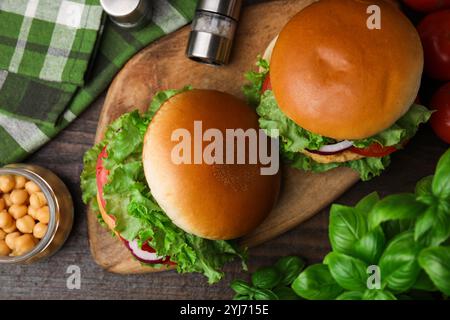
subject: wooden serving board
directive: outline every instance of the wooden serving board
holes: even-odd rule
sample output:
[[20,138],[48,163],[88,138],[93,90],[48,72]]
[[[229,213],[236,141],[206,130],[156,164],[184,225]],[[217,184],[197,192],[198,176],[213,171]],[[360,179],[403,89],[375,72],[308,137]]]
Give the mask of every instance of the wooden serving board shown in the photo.
[[[193,62],[184,57],[190,27],[186,27],[150,45],[130,60],[116,77],[109,89],[100,118],[97,131],[96,142],[100,141],[108,124],[121,115],[137,108],[142,111],[146,110],[155,91],[172,88],[180,88],[188,84],[198,88],[216,89],[242,97],[241,88],[245,80],[243,74],[254,66],[257,55],[262,53],[288,20],[296,13],[314,1],[310,0],[300,0],[296,1],[277,1],[244,7],[234,46],[232,61],[227,67],[213,67]],[[357,174],[349,169],[343,168],[320,174],[307,173],[284,166],[283,171],[283,182],[281,195],[277,206],[259,228],[242,240],[243,245],[254,246],[271,239],[298,225],[331,203],[359,179]],[[126,248],[105,229],[98,224],[95,213],[88,212],[88,226],[91,251],[96,262],[110,272],[126,274],[159,271],[148,267],[143,266],[132,257]]]

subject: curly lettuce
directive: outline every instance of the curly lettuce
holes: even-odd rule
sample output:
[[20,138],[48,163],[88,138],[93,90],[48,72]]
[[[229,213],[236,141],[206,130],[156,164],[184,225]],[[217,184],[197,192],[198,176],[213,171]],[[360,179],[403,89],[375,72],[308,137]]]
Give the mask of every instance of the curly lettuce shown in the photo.
[[[250,82],[243,87],[243,91],[249,103],[255,107],[258,114],[260,127],[269,135],[280,138],[281,154],[290,161],[293,167],[314,172],[323,172],[341,166],[349,167],[359,172],[362,180],[368,180],[380,174],[389,164],[390,160],[389,156],[377,158],[372,157],[341,163],[330,163],[326,164],[318,163],[300,152],[306,149],[311,150],[317,150],[326,145],[336,143],[334,139],[313,133],[299,126],[281,111],[271,89],[261,93],[264,80],[269,72],[269,63],[259,57],[257,64],[259,71],[253,71],[246,73],[246,79]],[[364,148],[376,143],[385,146],[394,146],[401,149],[404,142],[413,137],[416,133],[420,124],[427,122],[431,116],[432,112],[423,106],[414,103],[407,113],[389,128],[369,138],[353,141],[354,146],[358,148]],[[279,135],[275,136],[273,128],[278,130]]]
[[94,208],[98,208],[96,197],[97,192],[96,179],[96,164],[99,153],[106,147],[108,156],[103,162],[105,168],[109,170],[108,181],[104,187],[103,195],[106,202],[106,211],[115,218],[117,231],[126,239],[130,241],[136,239],[142,244],[148,241],[149,245],[154,248],[159,256],[170,256],[172,261],[176,263],[178,272],[196,272],[203,273],[208,279],[209,283],[215,283],[223,277],[222,267],[227,262],[237,258],[245,260],[245,251],[239,249],[235,243],[230,241],[216,241],[204,239],[185,232],[174,224],[164,212],[152,196],[151,192],[146,182],[142,162],[142,154],[143,140],[147,127],[155,113],[166,100],[175,95],[191,88],[187,87],[181,90],[173,90],[163,91],[156,94],[147,112],[141,116],[137,111],[124,114],[109,126],[102,141],[87,152],[84,157],[84,167],[81,177],[81,186],[83,194],[83,201]]

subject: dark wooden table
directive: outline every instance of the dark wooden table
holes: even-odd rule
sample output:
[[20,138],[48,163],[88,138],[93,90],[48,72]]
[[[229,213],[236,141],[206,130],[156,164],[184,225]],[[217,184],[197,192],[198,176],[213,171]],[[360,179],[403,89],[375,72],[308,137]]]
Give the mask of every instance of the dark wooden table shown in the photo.
[[[52,170],[60,176],[68,186],[75,200],[75,220],[72,232],[64,247],[51,258],[31,266],[0,266],[0,299],[230,299],[233,293],[229,288],[229,281],[237,277],[246,278],[238,263],[230,264],[225,268],[226,278],[219,284],[210,286],[201,275],[178,275],[174,271],[152,274],[123,276],[107,273],[94,263],[89,250],[86,221],[86,208],[81,201],[79,183],[83,154],[92,145],[99,115],[104,99],[103,94],[85,113],[55,139],[33,155],[28,162],[42,165]],[[449,146],[437,140],[428,125],[422,128],[416,138],[411,141],[406,149],[393,155],[391,166],[382,176],[371,181],[358,183],[335,202],[352,205],[369,192],[377,191],[383,196],[397,192],[412,191],[417,180],[433,172],[438,159]],[[249,264],[250,270],[275,262],[278,257],[285,255],[300,255],[310,263],[319,262],[330,249],[327,235],[328,219],[328,208],[305,223],[272,241],[251,250]],[[81,270],[81,290],[68,290],[66,284],[68,275],[66,272],[69,265],[78,265]],[[263,1],[253,0],[246,3],[254,3]]]

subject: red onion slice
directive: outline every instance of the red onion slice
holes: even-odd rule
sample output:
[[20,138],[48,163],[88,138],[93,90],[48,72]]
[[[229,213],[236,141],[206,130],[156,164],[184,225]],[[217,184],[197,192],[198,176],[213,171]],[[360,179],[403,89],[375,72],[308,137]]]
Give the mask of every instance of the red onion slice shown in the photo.
[[163,263],[165,259],[166,258],[160,257],[156,254],[156,253],[143,250],[140,248],[137,239],[134,240],[130,242],[123,239],[123,240],[125,244],[134,256],[140,261],[145,263],[154,264]]
[[337,143],[328,145],[322,146],[318,151],[322,153],[334,153],[342,151],[347,149],[353,146],[353,142],[348,140],[344,140]]

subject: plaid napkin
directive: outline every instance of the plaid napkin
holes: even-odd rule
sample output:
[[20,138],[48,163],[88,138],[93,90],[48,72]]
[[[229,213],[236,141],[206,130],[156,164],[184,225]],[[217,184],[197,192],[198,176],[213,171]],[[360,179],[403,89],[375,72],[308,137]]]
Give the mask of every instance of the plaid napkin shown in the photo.
[[[91,79],[86,81],[82,87],[76,86],[81,82],[71,82],[77,77],[76,73],[60,82],[51,81],[41,76],[44,66],[35,66],[23,67],[19,67],[18,73],[13,73],[10,69],[0,70],[0,164],[5,164],[22,160],[52,138],[70,123],[104,91],[114,76],[126,62],[130,58],[138,51],[153,41],[175,30],[188,23],[192,18],[195,10],[196,0],[153,0],[153,21],[143,29],[136,31],[131,31],[119,28],[107,19],[99,45],[98,52],[92,62]],[[5,32],[0,31],[0,54],[2,63],[9,60],[3,57],[6,46],[3,43]],[[62,2],[85,3],[94,3],[94,1],[71,0]],[[84,74],[89,63],[87,57],[82,55],[85,62]],[[9,0],[0,0],[0,11]],[[24,2],[42,2],[51,3],[55,1],[32,0]],[[59,73],[62,80],[68,74],[64,71]],[[6,14],[0,12],[0,23]],[[77,80],[83,82],[83,75]]]
[[66,1],[62,0],[45,1],[33,0],[1,0],[0,5],[0,43],[1,47],[0,64],[0,69],[27,76],[49,81],[72,83],[76,85],[83,85],[83,80],[97,37],[102,15],[102,8],[97,0]]

